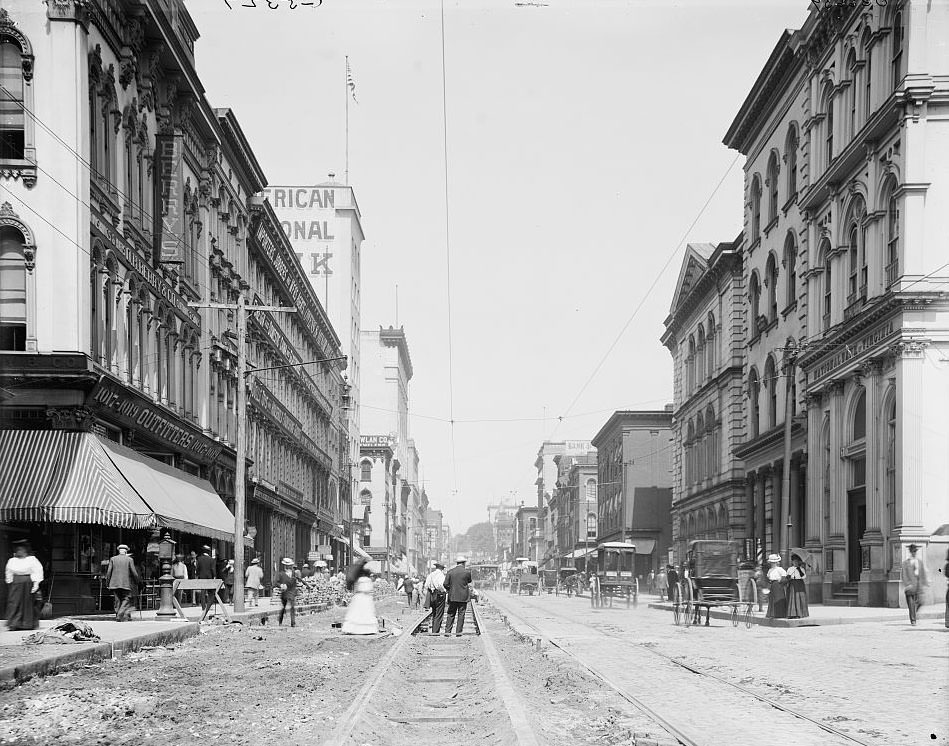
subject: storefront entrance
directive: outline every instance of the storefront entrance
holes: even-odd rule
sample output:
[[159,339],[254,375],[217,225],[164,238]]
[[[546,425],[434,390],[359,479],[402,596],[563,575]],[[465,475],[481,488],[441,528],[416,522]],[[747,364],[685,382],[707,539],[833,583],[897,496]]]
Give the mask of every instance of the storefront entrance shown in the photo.
[[867,517],[865,488],[862,487],[848,491],[848,533],[847,538],[848,560],[848,582],[856,582],[860,580],[862,554],[860,542],[866,530],[866,523]]

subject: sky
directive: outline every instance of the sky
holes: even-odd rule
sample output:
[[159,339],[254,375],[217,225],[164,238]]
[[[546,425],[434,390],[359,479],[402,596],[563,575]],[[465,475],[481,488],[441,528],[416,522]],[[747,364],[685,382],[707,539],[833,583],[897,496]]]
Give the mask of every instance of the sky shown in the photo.
[[[321,7],[290,6],[290,0],[239,8],[252,0],[186,1],[202,36],[196,44],[196,65],[211,105],[233,109],[271,185],[317,183],[346,170],[345,57],[349,56],[358,101],[349,104],[349,177],[361,209],[366,239],[362,248],[362,329],[400,324],[406,330],[414,371],[410,389],[410,430],[419,450],[426,493],[456,533],[487,518],[486,506],[499,501],[536,502],[534,459],[544,439],[590,440],[616,409],[660,409],[672,399],[672,357],[660,342],[686,242],[730,241],[741,231],[743,162],[720,142],[784,28],[799,28],[808,13],[803,0],[657,2],[589,0],[536,0],[549,5],[516,6],[513,0],[444,0],[445,119],[443,109],[441,9],[437,1],[323,0]],[[444,123],[447,117],[447,210]]]

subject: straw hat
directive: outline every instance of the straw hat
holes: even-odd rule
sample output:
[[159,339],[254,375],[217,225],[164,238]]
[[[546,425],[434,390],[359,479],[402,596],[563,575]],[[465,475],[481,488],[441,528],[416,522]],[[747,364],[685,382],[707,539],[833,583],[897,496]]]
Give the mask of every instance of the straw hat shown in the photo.
[[294,562],[291,558],[283,558],[281,562],[282,565],[288,567],[293,566]]
[[781,563],[781,556],[775,553],[771,553],[767,558],[768,563]]

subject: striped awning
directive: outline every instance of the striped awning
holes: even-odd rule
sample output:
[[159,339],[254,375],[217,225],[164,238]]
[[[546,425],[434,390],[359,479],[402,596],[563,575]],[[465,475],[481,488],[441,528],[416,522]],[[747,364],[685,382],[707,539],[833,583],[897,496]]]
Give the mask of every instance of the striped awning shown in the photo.
[[88,523],[128,528],[147,528],[157,525],[155,514],[115,467],[98,439],[90,433],[56,431],[0,430],[0,520]]

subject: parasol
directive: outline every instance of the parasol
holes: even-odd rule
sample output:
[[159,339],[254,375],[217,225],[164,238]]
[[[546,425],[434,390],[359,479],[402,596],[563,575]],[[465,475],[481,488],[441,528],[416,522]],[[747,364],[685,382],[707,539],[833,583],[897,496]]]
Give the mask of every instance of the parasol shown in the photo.
[[792,547],[790,551],[790,555],[795,555],[799,556],[807,567],[810,567],[812,564],[812,556],[810,552],[805,549],[798,547]]

